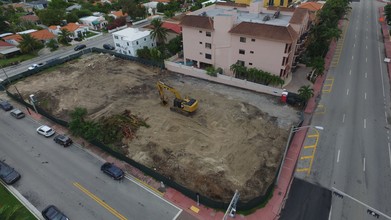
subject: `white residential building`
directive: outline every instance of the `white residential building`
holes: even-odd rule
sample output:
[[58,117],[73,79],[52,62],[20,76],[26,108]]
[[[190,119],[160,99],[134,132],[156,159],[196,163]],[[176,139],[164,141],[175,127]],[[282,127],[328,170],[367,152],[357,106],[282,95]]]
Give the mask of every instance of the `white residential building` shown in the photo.
[[146,47],[151,48],[156,46],[156,43],[154,39],[152,39],[151,35],[151,31],[146,30],[142,30],[135,28],[127,28],[120,31],[116,32],[113,33],[113,38],[115,46],[116,51],[123,54],[132,56],[137,57],[137,50]]
[[103,16],[86,16],[88,17],[83,17],[78,20],[83,24],[86,25],[91,29],[94,30],[99,30],[106,27],[108,22],[107,22]]

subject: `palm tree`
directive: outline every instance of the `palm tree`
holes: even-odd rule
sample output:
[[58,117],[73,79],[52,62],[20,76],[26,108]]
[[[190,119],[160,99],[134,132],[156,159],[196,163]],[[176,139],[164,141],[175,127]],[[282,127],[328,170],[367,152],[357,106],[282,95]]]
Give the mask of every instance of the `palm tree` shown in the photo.
[[237,63],[230,65],[230,70],[234,72],[235,78],[237,78],[242,79],[245,75],[247,71],[247,68],[238,63]]
[[66,29],[62,29],[60,33],[58,35],[58,42],[64,45],[68,45],[68,41],[70,38],[72,34],[71,32],[70,32]]
[[151,21],[152,27],[153,25],[153,29],[151,32],[151,36],[153,40],[157,40],[156,41],[159,46],[160,44],[165,42],[167,38],[167,33],[168,35],[167,29],[162,26],[163,24],[161,20],[162,19],[154,19]]
[[18,47],[20,48],[22,53],[28,53],[35,52],[35,50],[43,47],[43,45],[41,42],[30,35],[28,34],[23,34],[21,35],[22,39],[19,43]]
[[307,85],[305,86],[301,86],[298,91],[299,95],[304,101],[306,104],[307,102],[310,98],[314,96],[314,90],[309,86],[311,85]]
[[[323,58],[320,56],[310,59],[309,66],[312,67],[313,73],[314,73],[316,77],[320,75],[323,75],[325,69],[324,67],[325,63]],[[311,74],[310,80],[311,79],[313,78]]]

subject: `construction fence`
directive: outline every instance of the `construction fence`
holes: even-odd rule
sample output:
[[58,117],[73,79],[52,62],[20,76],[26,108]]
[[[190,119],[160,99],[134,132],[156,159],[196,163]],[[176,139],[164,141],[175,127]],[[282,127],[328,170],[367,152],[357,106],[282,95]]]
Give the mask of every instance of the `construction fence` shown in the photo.
[[[197,202],[197,195],[200,203],[208,207],[220,210],[224,210],[228,207],[229,203],[227,202],[216,201],[189,189],[156,172],[152,169],[145,166],[133,160],[118,152],[98,141],[94,140],[89,142],[116,158],[125,162],[157,180],[162,182],[166,185],[175,189],[190,198]],[[164,68],[164,65],[150,61],[128,56],[97,48],[90,48],[60,59],[56,59],[49,61],[43,66],[32,70],[26,71],[14,76],[8,78],[8,79],[1,82],[0,90],[3,90],[14,82],[20,79],[36,74],[41,71],[64,63],[74,59],[76,59],[85,54],[93,52],[103,53],[107,53],[115,56],[121,58],[138,62],[154,67]],[[265,204],[273,192],[274,187],[274,183],[276,179],[277,172],[273,182],[270,186],[269,186],[264,195],[258,196],[247,202],[238,201],[236,210],[241,211],[245,211],[258,208],[263,204]],[[60,125],[68,128],[68,122],[55,117],[38,106],[35,106],[39,114],[40,114]],[[30,109],[33,109],[33,106],[22,98],[17,93],[13,94],[7,91],[6,92],[11,98]]]

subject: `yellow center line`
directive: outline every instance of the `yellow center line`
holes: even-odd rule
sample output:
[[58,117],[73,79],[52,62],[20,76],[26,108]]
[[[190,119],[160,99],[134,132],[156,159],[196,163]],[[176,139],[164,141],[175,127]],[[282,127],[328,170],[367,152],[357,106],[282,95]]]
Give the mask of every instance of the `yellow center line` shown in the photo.
[[106,203],[96,196],[90,192],[85,188],[78,183],[76,182],[74,182],[73,185],[83,192],[95,201],[106,209],[114,215],[119,219],[123,220],[127,220],[127,218],[126,218],[114,209],[111,207]]
[[298,172],[303,172],[308,171],[308,168],[299,168],[295,170]]

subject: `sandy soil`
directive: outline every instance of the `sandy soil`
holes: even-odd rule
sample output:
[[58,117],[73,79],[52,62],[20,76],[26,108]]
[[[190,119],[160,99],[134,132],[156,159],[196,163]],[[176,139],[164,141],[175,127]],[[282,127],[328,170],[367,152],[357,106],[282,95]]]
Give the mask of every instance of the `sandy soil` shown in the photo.
[[[153,69],[128,61],[102,54],[92,54],[46,71],[41,74],[19,81],[16,85],[26,100],[30,94],[35,94],[41,106],[62,119],[69,120],[68,113],[76,107],[83,107],[88,110],[89,116],[93,120],[110,115],[120,113],[127,109],[146,120],[150,127],[140,129],[132,141],[123,141],[128,147],[128,157],[152,168],[183,185],[211,198],[229,201],[236,188],[241,194],[241,201],[246,201],[264,193],[274,178],[288,136],[289,124],[299,121],[296,110],[280,104],[277,98],[204,81],[171,73],[160,73],[159,69]],[[156,84],[158,79],[175,88],[184,96],[189,96],[199,100],[199,108],[193,116],[187,117],[169,110],[168,106],[161,106]],[[172,100],[174,96],[169,93],[165,94]]]

